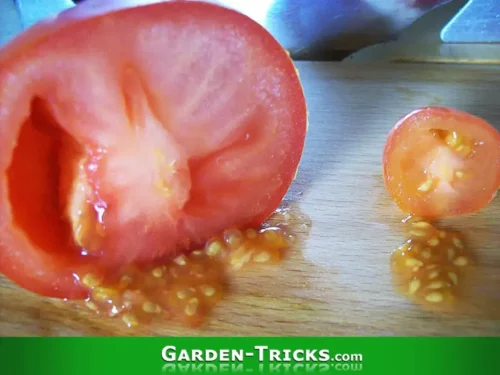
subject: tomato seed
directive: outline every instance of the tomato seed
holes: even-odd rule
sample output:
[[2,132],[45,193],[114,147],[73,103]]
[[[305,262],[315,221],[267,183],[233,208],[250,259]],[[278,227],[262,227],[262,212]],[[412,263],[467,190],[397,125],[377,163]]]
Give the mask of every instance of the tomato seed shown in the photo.
[[421,282],[419,279],[415,279],[411,281],[409,285],[409,294],[412,295],[416,293],[420,287],[421,286]]
[[[125,269],[121,277],[114,279],[101,281],[94,275],[86,275],[83,279],[89,284],[89,298],[86,303],[87,308],[111,317],[119,316],[128,327],[134,327],[139,324],[146,323],[155,316],[167,314],[175,319],[184,316],[184,324],[196,325],[210,312],[222,297],[227,276],[225,272],[231,269],[240,269],[252,262],[261,263],[281,260],[281,253],[288,247],[288,236],[282,229],[270,228],[258,232],[254,229],[249,229],[242,232],[233,230],[225,232],[222,237],[211,239],[203,249],[180,255],[162,264],[146,269],[140,269],[132,267]],[[230,246],[238,243],[238,247]]]
[[[451,233],[438,229],[424,221],[410,223],[409,239],[396,249],[391,256],[391,266],[395,283],[400,287],[400,291],[417,303],[432,306],[446,307],[453,303],[461,285],[460,279],[463,272],[458,273],[472,262],[466,252],[465,246],[459,234]],[[418,235],[415,235],[416,230]]]
[[191,317],[195,315],[197,311],[199,303],[199,300],[196,298],[191,298],[188,302],[184,310],[186,315]]
[[443,297],[442,293],[436,292],[432,292],[427,295],[426,294],[425,300],[429,302],[436,303],[442,302],[443,301]]
[[98,277],[92,274],[86,274],[82,279],[82,283],[84,286],[91,287],[95,287],[99,285],[100,283],[100,281]]

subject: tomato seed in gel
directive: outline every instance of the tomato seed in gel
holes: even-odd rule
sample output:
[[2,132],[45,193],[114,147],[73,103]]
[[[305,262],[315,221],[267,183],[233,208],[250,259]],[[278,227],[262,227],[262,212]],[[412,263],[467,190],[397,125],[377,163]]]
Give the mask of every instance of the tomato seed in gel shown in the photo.
[[445,309],[453,306],[459,296],[466,276],[466,272],[473,263],[473,259],[468,251],[462,234],[440,230],[427,221],[414,221],[410,222],[409,239],[391,254],[391,265],[395,282],[400,292],[418,304],[438,309]]
[[258,230],[251,228],[244,230],[233,229],[225,231],[222,235],[207,242],[204,248],[198,249],[185,254],[181,254],[167,262],[147,267],[129,266],[116,277],[105,278],[92,274],[87,274],[79,277],[80,282],[88,288],[90,294],[85,302],[86,307],[95,313],[121,319],[124,324],[129,327],[150,323],[154,318],[172,319],[190,327],[196,327],[202,324],[205,318],[224,296],[232,271],[236,271],[250,265],[276,264],[282,260],[293,239],[283,228],[269,227]]

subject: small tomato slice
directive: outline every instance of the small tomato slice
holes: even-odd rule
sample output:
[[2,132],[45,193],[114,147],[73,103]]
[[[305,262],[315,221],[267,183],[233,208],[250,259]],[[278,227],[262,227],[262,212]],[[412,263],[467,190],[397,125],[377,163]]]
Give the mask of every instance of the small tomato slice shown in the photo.
[[116,269],[129,263],[146,263],[173,256],[178,252],[204,242],[228,228],[259,225],[278,207],[294,177],[303,151],[307,122],[305,100],[297,72],[287,53],[265,29],[244,15],[214,4],[192,1],[173,1],[134,7],[134,1],[112,1],[106,6],[79,5],[56,19],[35,26],[0,51],[0,172],[0,271],[20,285],[39,294],[68,298],[85,298],[86,292],[75,280],[74,275]]
[[451,108],[437,107],[428,107],[413,111],[401,119],[391,131],[388,137],[383,154],[383,171],[386,188],[390,195],[404,212],[427,218],[435,218],[473,213],[479,211],[491,202],[500,186],[500,134],[495,128],[484,120],[468,113]]

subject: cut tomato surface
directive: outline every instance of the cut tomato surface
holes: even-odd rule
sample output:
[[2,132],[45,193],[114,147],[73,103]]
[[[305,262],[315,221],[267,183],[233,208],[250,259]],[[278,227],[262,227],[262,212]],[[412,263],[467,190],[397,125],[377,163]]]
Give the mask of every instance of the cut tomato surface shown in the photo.
[[484,120],[473,115],[451,108],[429,107],[416,110],[402,118],[391,131],[388,137],[383,154],[383,170],[386,188],[391,196],[404,212],[428,218],[436,218],[473,213],[479,211],[491,202],[500,186],[500,134],[495,128]]
[[230,227],[248,227],[260,225],[280,204],[294,177],[303,151],[307,123],[305,98],[296,70],[287,53],[267,31],[246,16],[214,4],[192,1],[173,1],[134,7],[132,2],[110,2],[104,7],[93,7],[89,1],[53,20],[35,26],[0,51],[0,169],[3,173],[0,188],[0,271],[24,288],[43,295],[68,298],[83,298],[87,295],[74,276],[102,270],[114,270],[131,263],[146,263],[172,256],[204,242]]

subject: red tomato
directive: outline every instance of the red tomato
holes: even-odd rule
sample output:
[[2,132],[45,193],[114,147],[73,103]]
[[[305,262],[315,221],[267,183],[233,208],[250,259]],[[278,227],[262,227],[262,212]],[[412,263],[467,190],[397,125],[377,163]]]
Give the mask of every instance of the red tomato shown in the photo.
[[391,196],[403,211],[422,217],[435,218],[472,213],[484,208],[495,196],[500,186],[500,133],[483,119],[455,109],[439,107],[430,107],[416,110],[407,115],[399,121],[389,134],[383,156],[383,170],[386,188]]
[[0,271],[23,287],[39,294],[69,298],[81,298],[87,295],[73,277],[97,269],[113,269],[132,262],[150,262],[203,242],[227,228],[259,225],[277,208],[293,179],[303,150],[306,128],[306,104],[299,78],[287,53],[266,30],[242,14],[209,3],[173,1],[119,10],[116,2],[106,8],[85,7],[85,3],[53,21],[39,25],[17,38],[0,53],[0,167],[5,176],[0,185]]

